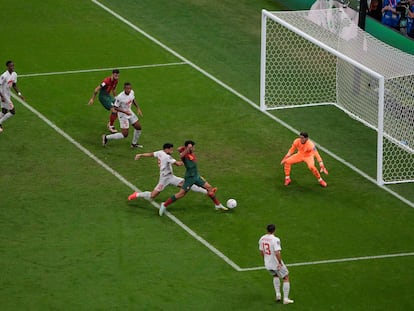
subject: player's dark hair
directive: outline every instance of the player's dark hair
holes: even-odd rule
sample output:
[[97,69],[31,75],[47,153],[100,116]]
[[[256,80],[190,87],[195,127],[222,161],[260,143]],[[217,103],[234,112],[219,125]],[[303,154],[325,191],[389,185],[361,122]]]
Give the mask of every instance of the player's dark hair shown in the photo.
[[191,140],[187,140],[187,142],[186,140],[184,144],[186,147],[190,144],[194,146],[195,144],[195,142]]
[[308,133],[306,132],[302,132],[298,135],[305,137],[303,138],[308,138]]
[[274,233],[276,228],[274,224],[270,224],[268,225],[267,226],[267,232],[272,233]]
[[173,147],[173,144],[169,143],[165,143],[163,146],[163,149],[168,149]]
[[131,83],[129,82],[125,82],[124,85],[124,87],[129,86],[131,86]]
[[12,60],[8,60],[6,63],[7,68],[12,62],[13,64],[13,61]]
[[119,74],[120,73],[119,69],[115,69],[111,72],[114,73]]

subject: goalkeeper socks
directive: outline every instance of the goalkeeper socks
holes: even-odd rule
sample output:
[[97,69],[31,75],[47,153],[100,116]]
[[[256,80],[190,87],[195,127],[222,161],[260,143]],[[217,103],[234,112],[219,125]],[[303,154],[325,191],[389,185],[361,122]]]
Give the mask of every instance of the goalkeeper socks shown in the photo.
[[313,175],[319,180],[321,177],[321,176],[317,168],[315,167],[313,167],[310,169]]

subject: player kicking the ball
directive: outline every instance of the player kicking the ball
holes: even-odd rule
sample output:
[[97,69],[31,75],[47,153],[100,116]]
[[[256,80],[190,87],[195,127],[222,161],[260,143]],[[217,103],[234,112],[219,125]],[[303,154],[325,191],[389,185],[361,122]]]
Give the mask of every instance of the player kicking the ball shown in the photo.
[[194,184],[207,190],[207,194],[213,201],[215,205],[215,210],[222,210],[226,211],[229,208],[224,207],[216,197],[215,192],[216,194],[217,189],[212,186],[205,180],[199,175],[197,167],[197,161],[196,157],[194,153],[194,148],[195,142],[189,140],[184,143],[184,146],[179,147],[180,157],[186,167],[186,171],[183,184],[179,192],[174,195],[161,204],[159,211],[159,215],[162,216],[169,205],[185,196]]
[[136,102],[134,92],[130,83],[126,82],[124,85],[124,91],[119,94],[115,99],[114,108],[117,111],[121,130],[121,133],[115,133],[108,135],[102,135],[102,143],[104,147],[109,140],[117,140],[122,139],[127,137],[129,132],[129,127],[131,124],[134,128],[134,132],[132,141],[131,148],[135,148],[139,147],[142,148],[142,145],[138,145],[138,141],[141,134],[141,125],[137,116],[131,109],[132,104],[137,107],[137,111],[138,115],[143,116],[142,112],[140,108]]
[[[291,183],[290,173],[291,169],[291,165],[297,163],[301,162],[305,162],[312,173],[318,180],[319,184],[323,187],[327,187],[327,183],[322,179],[320,174],[314,163],[314,157],[316,158],[319,164],[320,168],[320,172],[328,174],[321,157],[318,152],[314,143],[310,141],[306,132],[301,132],[298,138],[294,140],[292,145],[288,152],[282,160],[280,164],[284,165],[285,179],[284,185],[287,186]],[[297,153],[293,153],[296,151],[297,149]]]
[[[172,165],[181,166],[185,164],[181,161],[178,161],[171,156],[173,152],[173,144],[169,143],[165,143],[162,150],[147,153],[137,154],[136,153],[135,160],[139,160],[141,157],[153,157],[157,158],[160,172],[160,177],[158,183],[152,192],[148,191],[140,192],[135,192],[131,194],[128,198],[128,200],[133,200],[137,198],[153,199],[161,193],[164,190],[166,186],[170,185],[178,187],[183,187],[184,179],[180,177],[174,176]],[[192,185],[191,188],[192,191],[207,194],[207,190],[203,188],[196,185]]]

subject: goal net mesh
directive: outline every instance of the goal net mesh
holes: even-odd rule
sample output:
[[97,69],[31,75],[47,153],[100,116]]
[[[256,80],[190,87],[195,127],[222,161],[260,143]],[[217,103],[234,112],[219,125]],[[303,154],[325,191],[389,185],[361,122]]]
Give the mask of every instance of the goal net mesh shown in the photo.
[[354,118],[378,132],[377,182],[381,183],[414,182],[414,56],[387,45],[358,28],[354,18],[359,14],[351,9],[337,8],[324,10],[263,12],[262,31],[261,110],[267,110],[329,104],[335,105]]

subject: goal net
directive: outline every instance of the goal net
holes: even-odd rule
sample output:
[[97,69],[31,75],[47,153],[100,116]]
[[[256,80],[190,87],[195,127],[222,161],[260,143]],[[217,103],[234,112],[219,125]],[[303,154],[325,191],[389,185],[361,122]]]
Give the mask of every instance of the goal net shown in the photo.
[[391,183],[414,182],[414,56],[387,45],[358,28],[353,18],[357,12],[343,8],[326,9],[326,10],[262,12],[261,80],[260,95],[260,110],[268,110],[320,105],[334,105],[365,125],[377,131],[377,184]]

